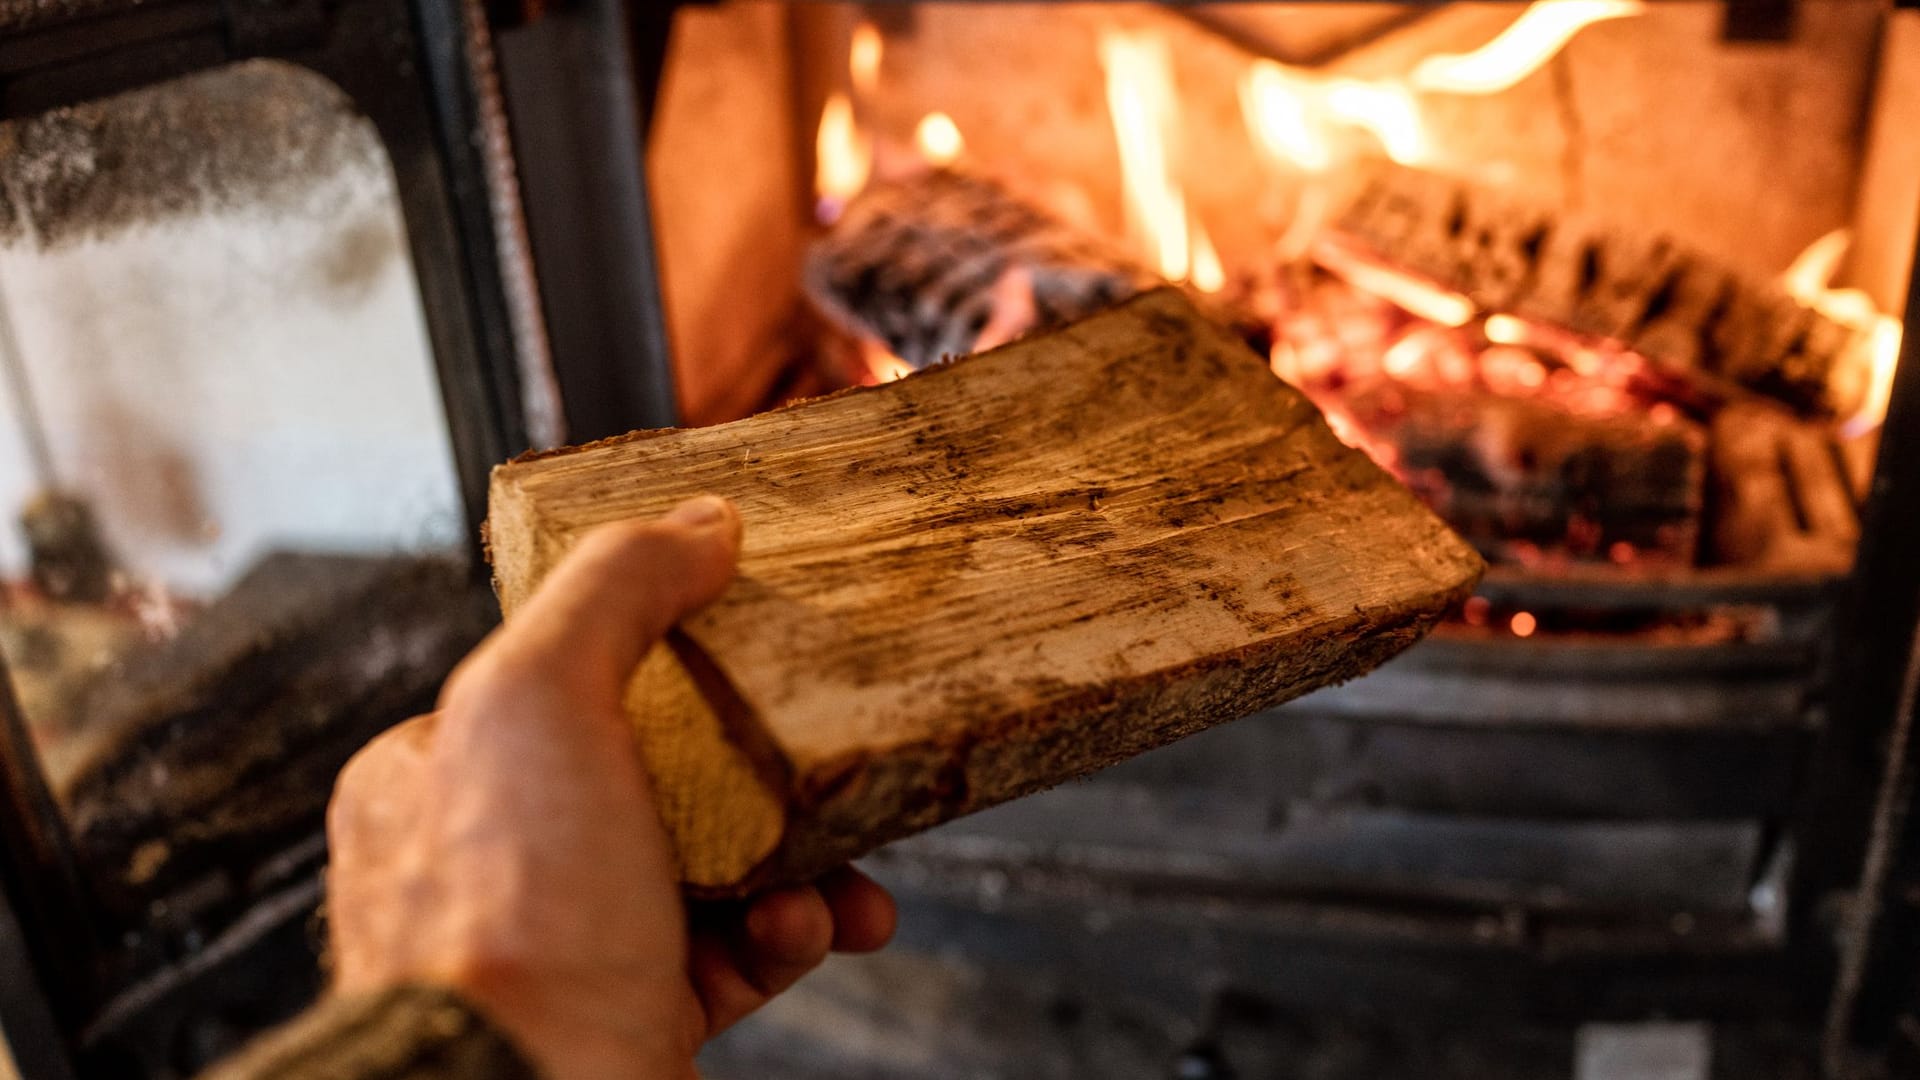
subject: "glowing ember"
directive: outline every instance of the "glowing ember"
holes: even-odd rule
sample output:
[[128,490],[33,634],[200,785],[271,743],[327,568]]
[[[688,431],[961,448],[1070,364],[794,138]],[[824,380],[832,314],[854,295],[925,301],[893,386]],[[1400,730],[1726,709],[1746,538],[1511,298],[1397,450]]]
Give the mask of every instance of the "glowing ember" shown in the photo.
[[1468,298],[1439,285],[1387,266],[1328,237],[1315,245],[1314,254],[1317,262],[1363,290],[1388,300],[1409,312],[1444,326],[1453,327],[1463,326],[1473,318],[1476,308]]
[[883,40],[878,30],[870,23],[862,22],[854,29],[849,54],[849,68],[853,85],[860,94],[872,94],[877,87],[883,54]]
[[1411,85],[1420,91],[1472,95],[1493,94],[1510,88],[1543,66],[1583,28],[1600,21],[1640,14],[1646,8],[1642,0],[1542,0],[1533,4],[1499,35],[1472,53],[1432,56],[1421,62],[1412,73]]
[[939,166],[949,165],[960,156],[964,149],[964,140],[955,122],[946,113],[937,111],[925,115],[916,127],[915,142],[924,158],[930,163]]
[[1239,87],[1243,114],[1255,144],[1277,160],[1310,173],[1324,170],[1332,164],[1333,154],[1316,116],[1319,89],[1312,82],[1269,59],[1255,60],[1242,79]]
[[1484,597],[1476,595],[1468,599],[1462,608],[1462,618],[1468,625],[1477,626],[1484,626],[1487,622],[1491,606],[1490,602]]
[[1834,289],[1829,285],[1852,242],[1851,232],[1843,227],[1820,237],[1798,256],[1780,280],[1786,293],[1836,322],[1860,332],[1860,342],[1834,374],[1835,394],[1842,400],[1858,399],[1861,403],[1840,427],[1846,436],[1861,435],[1879,425],[1887,409],[1904,326],[1898,318],[1880,312],[1866,293],[1858,289]]
[[1514,635],[1521,638],[1531,637],[1537,630],[1537,618],[1532,614],[1525,611],[1519,611],[1512,616],[1509,623],[1509,628]]
[[1003,272],[991,288],[991,317],[976,336],[972,347],[974,352],[982,352],[1013,340],[1031,329],[1038,321],[1034,303],[1034,286],[1032,273],[1024,266],[1014,265]]
[[1524,321],[1515,316],[1504,314],[1492,314],[1485,320],[1484,333],[1490,342],[1509,345],[1520,345],[1527,344],[1529,340],[1529,327]]
[[873,150],[871,141],[859,128],[850,98],[844,93],[835,91],[825,102],[816,138],[816,168],[817,217],[824,223],[830,223],[838,218],[846,203],[864,187],[871,171]]

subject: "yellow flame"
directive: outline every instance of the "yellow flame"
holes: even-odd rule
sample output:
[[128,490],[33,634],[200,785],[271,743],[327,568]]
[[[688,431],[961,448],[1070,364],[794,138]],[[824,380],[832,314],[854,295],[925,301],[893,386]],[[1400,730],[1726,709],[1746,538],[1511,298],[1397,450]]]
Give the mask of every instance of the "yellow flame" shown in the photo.
[[1192,246],[1191,284],[1200,291],[1206,293],[1217,293],[1224,287],[1226,279],[1224,269],[1218,254],[1208,234],[1199,219],[1196,217],[1190,221]]
[[1480,95],[1505,91],[1528,76],[1557,54],[1581,29],[1600,21],[1641,14],[1646,9],[1643,0],[1539,0],[1486,45],[1469,53],[1434,55],[1422,61],[1412,72],[1411,85],[1420,91]]
[[1177,107],[1169,54],[1164,41],[1152,35],[1109,31],[1102,35],[1100,46],[1108,104],[1119,149],[1130,229],[1147,244],[1162,275],[1172,281],[1185,281],[1191,268],[1184,194],[1170,172],[1165,143],[1167,133],[1178,129]]
[[877,87],[883,54],[883,40],[875,25],[862,21],[854,30],[849,53],[849,71],[854,88],[864,95],[871,95]]
[[1842,426],[1843,432],[1850,436],[1860,435],[1879,425],[1884,419],[1888,408],[1903,335],[1903,325],[1900,320],[1882,315],[1872,329],[1868,345],[1867,391],[1861,405]]
[[1427,136],[1417,100],[1404,85],[1391,82],[1372,82],[1340,77],[1327,83],[1326,108],[1334,117],[1373,133],[1390,159],[1402,165],[1419,165],[1429,157]]
[[1828,286],[1852,243],[1851,229],[1837,228],[1817,239],[1798,255],[1782,276],[1781,285],[1790,296],[1810,305],[1828,290]]
[[950,164],[958,158],[964,150],[964,138],[954,121],[944,112],[935,111],[924,116],[916,127],[915,142],[923,157],[931,164],[942,166]]
[[1308,79],[1298,76],[1277,62],[1265,58],[1254,62],[1241,79],[1239,89],[1243,117],[1256,144],[1278,160],[1310,173],[1324,170],[1332,164],[1333,156],[1324,132],[1316,118],[1318,88]]
[[872,147],[870,139],[859,129],[849,97],[844,92],[833,92],[825,103],[816,137],[816,192],[819,198],[818,213],[823,222],[833,221],[847,202],[865,186],[872,164]]
[[1845,355],[1853,370],[1836,371],[1836,381],[1851,382],[1861,390],[1861,403],[1842,425],[1843,433],[1853,436],[1872,429],[1883,420],[1888,406],[1903,333],[1902,320],[1879,311],[1868,294],[1858,289],[1834,289],[1829,285],[1852,242],[1851,231],[1842,227],[1820,237],[1799,255],[1780,279],[1786,293],[1837,323],[1860,332],[1858,344]]

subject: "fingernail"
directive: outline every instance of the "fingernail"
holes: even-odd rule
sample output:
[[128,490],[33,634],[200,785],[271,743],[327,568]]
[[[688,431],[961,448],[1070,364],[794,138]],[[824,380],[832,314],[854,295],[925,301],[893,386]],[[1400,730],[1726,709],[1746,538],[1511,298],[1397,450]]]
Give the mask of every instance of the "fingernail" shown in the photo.
[[731,506],[724,498],[713,495],[704,495],[679,503],[662,519],[669,523],[697,527],[709,526],[726,519],[732,512]]

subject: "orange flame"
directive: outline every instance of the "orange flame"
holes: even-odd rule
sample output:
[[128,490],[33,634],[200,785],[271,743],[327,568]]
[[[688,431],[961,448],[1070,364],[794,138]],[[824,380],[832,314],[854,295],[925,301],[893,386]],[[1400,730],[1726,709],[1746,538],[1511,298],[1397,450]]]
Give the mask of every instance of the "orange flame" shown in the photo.
[[1190,283],[1202,293],[1217,293],[1224,287],[1226,280],[1224,269],[1219,256],[1208,234],[1199,219],[1195,217],[1191,222],[1192,256]]
[[1417,100],[1408,87],[1396,82],[1373,82],[1341,77],[1328,83],[1325,101],[1331,115],[1373,134],[1390,160],[1403,165],[1419,165],[1429,158],[1428,139]]
[[944,112],[935,111],[924,116],[916,127],[915,142],[923,157],[931,164],[944,167],[956,160],[965,149],[964,138],[954,121]]
[[1331,166],[1334,157],[1318,118],[1320,89],[1308,78],[1300,76],[1273,60],[1261,59],[1254,62],[1242,78],[1239,88],[1243,117],[1256,144],[1277,160],[1307,172],[1318,172]]
[[1834,388],[1843,401],[1856,396],[1861,403],[1842,425],[1842,432],[1849,436],[1864,434],[1885,419],[1904,326],[1899,318],[1880,312],[1866,293],[1858,289],[1834,289],[1829,284],[1851,244],[1852,232],[1842,227],[1819,238],[1797,257],[1781,278],[1782,287],[1790,296],[1843,326],[1854,329],[1860,335],[1834,374]]
[[872,164],[873,147],[869,138],[858,126],[848,94],[836,91],[825,102],[816,138],[816,173],[817,213],[822,223],[830,223],[837,218],[847,202],[865,186]]
[[1152,35],[1109,31],[1101,35],[1100,54],[1106,77],[1106,93],[1120,155],[1130,230],[1152,252],[1154,263],[1165,278],[1174,282],[1187,280],[1191,267],[1187,210],[1183,192],[1170,170],[1166,146],[1167,134],[1180,128],[1169,53],[1164,41]]
[[1483,95],[1505,91],[1539,69],[1585,27],[1605,20],[1637,15],[1646,9],[1642,0],[1539,0],[1491,41],[1471,53],[1435,55],[1422,61],[1413,71],[1410,84],[1420,91],[1472,95]]
[[854,29],[849,54],[849,70],[854,90],[864,95],[871,95],[877,88],[883,53],[883,40],[878,30],[871,23],[863,22]]
[[875,385],[900,379],[912,374],[914,370],[909,364],[897,355],[885,344],[871,337],[862,336],[858,340],[860,358],[870,376],[865,385]]
[[1276,161],[1306,172],[1322,172],[1339,157],[1333,136],[1335,127],[1356,128],[1371,134],[1391,160],[1404,165],[1431,164],[1434,154],[1420,105],[1419,93],[1488,94],[1509,88],[1546,63],[1582,28],[1603,20],[1639,14],[1645,9],[1645,0],[1538,0],[1502,33],[1473,53],[1429,56],[1405,78],[1327,78],[1264,59],[1254,61],[1242,77],[1239,88],[1243,116],[1255,143]]

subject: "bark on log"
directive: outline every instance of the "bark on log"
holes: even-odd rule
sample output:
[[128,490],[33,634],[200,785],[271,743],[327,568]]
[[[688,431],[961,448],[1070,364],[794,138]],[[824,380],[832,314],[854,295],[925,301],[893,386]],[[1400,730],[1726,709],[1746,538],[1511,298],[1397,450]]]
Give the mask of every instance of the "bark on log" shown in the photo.
[[1666,238],[1625,231],[1442,176],[1382,166],[1338,221],[1337,230],[1393,262],[1459,291],[1488,311],[1510,312],[1584,333],[1619,341],[1678,373],[1706,375],[1772,397],[1808,417],[1843,414],[1859,403],[1836,400],[1829,381],[1838,364],[1857,362],[1855,353],[1867,347],[1866,336],[1801,305],[1774,284],[1751,281]]
[[698,491],[732,496],[747,522],[740,577],[719,603],[684,623],[637,673],[629,703],[689,887],[716,896],[807,878],[889,840],[1102,767],[1175,738],[1363,672],[1417,639],[1479,579],[1481,560],[1387,474],[1334,437],[1312,405],[1176,292],[1161,289],[1070,327],[894,382],[712,428],[640,434],[512,462],[495,470],[488,533],[498,589],[509,618],[571,544],[597,523],[661,512]]

